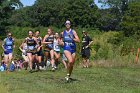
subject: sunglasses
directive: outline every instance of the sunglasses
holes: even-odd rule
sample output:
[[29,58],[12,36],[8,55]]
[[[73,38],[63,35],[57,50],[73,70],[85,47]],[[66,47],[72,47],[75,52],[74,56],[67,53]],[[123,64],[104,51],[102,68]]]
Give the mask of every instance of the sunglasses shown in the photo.
[[70,23],[66,23],[65,25],[70,25]]

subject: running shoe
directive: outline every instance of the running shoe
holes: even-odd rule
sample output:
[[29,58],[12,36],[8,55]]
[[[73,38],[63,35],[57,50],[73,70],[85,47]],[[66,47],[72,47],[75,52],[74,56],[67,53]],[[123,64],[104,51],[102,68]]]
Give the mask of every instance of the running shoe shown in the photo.
[[65,78],[68,83],[70,79],[70,74],[67,74],[67,76]]
[[39,66],[39,69],[42,70],[43,69],[42,66]]
[[56,66],[54,66],[55,70],[57,70],[59,68]]
[[55,70],[55,68],[53,66],[52,69],[53,73]]
[[69,77],[67,75],[65,78],[67,82],[69,81]]

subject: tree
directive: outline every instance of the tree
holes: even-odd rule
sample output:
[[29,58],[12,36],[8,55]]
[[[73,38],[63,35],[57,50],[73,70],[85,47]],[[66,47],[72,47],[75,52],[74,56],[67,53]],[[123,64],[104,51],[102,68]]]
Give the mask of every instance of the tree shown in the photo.
[[[57,27],[61,27],[63,26],[65,21],[68,19],[72,22],[74,26],[91,27],[97,27],[96,24],[97,18],[98,20],[99,14],[98,9],[96,5],[94,5],[93,0],[78,0],[80,1],[74,0],[36,0],[35,4],[34,5],[30,7],[17,10],[15,14],[12,16],[11,20],[12,24],[18,24],[18,26],[30,26],[34,27],[39,26],[48,26],[52,25]],[[14,22],[18,22],[14,20],[18,20],[19,19],[18,23],[14,23]],[[28,24],[23,24],[23,23],[27,23]],[[22,19],[22,21],[19,20]],[[25,16],[22,16],[23,15]]]
[[140,2],[133,2],[135,3],[131,3],[128,5],[128,9],[125,13],[121,23],[120,22],[121,28],[124,32],[125,36],[131,36],[135,35],[139,37],[140,39],[139,34],[140,36]]
[[64,15],[63,15],[65,19],[69,19],[73,22],[75,26],[88,27],[97,27],[96,22],[98,20],[99,16],[99,12],[97,7],[93,2],[89,0],[90,1],[86,0],[69,0],[68,4],[69,3],[70,5],[65,8],[63,12]]
[[8,20],[12,14],[13,10],[15,10],[15,7],[18,8],[22,7],[22,3],[18,0],[0,0],[0,35],[4,34],[5,32],[4,31],[6,26],[10,25],[9,24]]
[[106,30],[121,30],[120,25],[119,25],[123,18],[125,12],[128,8],[128,5],[129,3],[139,1],[137,0],[99,0],[99,2],[103,3],[103,4],[108,6],[110,8],[106,9],[102,9],[101,12],[102,14],[102,11],[105,11],[103,10],[108,11],[104,14],[105,15],[98,20],[102,22],[101,23],[103,22],[102,26],[103,25],[102,27],[101,25],[101,29]]

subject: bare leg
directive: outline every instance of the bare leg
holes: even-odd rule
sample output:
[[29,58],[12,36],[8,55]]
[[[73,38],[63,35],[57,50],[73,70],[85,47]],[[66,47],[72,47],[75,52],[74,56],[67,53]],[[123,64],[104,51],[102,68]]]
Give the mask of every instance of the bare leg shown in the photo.
[[66,57],[67,58],[69,63],[68,62],[68,66],[67,71],[69,76],[71,76],[71,75],[73,68],[75,58],[75,54],[71,55],[71,53],[69,51],[65,50],[64,53]]
[[51,50],[50,52],[50,56],[51,60],[50,61],[53,68],[55,65],[54,61],[55,63],[54,58],[54,50]]
[[38,56],[38,65],[41,69],[42,68],[41,64],[42,60],[42,56]]
[[6,65],[6,69],[7,68],[9,67],[9,60],[8,62],[9,55],[4,55],[4,61]]
[[67,69],[67,65],[65,61],[66,60],[62,60],[62,62],[64,65],[65,69]]
[[25,68],[26,71],[28,67],[29,58],[28,60],[28,57],[26,55],[22,55],[22,56],[24,60],[23,65]]
[[12,53],[9,53],[9,61],[10,63],[13,57]]
[[46,60],[45,63],[45,65],[49,57],[49,52],[47,50],[45,53]]
[[31,71],[32,69],[32,64],[33,60],[32,53],[27,53],[27,55],[29,59],[29,65]]
[[86,66],[86,59],[84,57],[83,60],[82,66],[85,68]]
[[36,54],[34,58],[35,58],[35,62],[37,66],[37,70],[41,70],[39,68],[39,56]]
[[57,67],[59,63],[57,62],[59,62],[60,54],[61,53],[58,53],[54,52],[55,59],[55,63]]
[[86,59],[86,67],[88,68],[90,64],[89,59]]

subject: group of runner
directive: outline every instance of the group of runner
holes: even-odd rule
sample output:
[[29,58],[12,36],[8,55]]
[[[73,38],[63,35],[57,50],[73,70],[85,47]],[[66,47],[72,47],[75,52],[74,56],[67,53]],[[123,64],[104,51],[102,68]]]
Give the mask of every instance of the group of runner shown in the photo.
[[[54,33],[54,31],[50,28],[48,28],[47,34],[42,39],[40,36],[40,31],[36,31],[35,34],[31,31],[32,30],[28,31],[28,37],[26,37],[24,41],[19,48],[22,52],[22,57],[24,58],[25,62],[24,62],[25,64],[26,70],[29,63],[29,72],[33,73],[34,66],[33,62],[34,63],[36,64],[37,70],[39,70],[43,68],[44,64],[42,64],[42,55],[44,55],[46,62],[49,60],[51,64],[52,70],[53,71],[55,71],[57,68],[58,63],[60,60],[60,47],[64,48],[63,49],[63,54],[62,61],[64,65],[67,70],[66,80],[69,80],[72,73],[73,68],[75,60],[76,54],[76,42],[79,43],[80,41],[80,40],[75,30],[71,29],[71,23],[68,19],[65,23],[65,25],[66,29],[62,32],[61,31],[60,36],[58,33]],[[12,37],[12,35],[10,32],[7,34],[7,38],[5,38],[3,43],[2,46],[4,50],[4,62],[5,62],[7,69],[9,66],[10,61],[11,63],[12,58],[13,48],[15,47],[14,40]],[[83,35],[81,52],[83,60],[83,67],[88,67],[89,65],[90,49],[89,47],[92,42],[92,40],[87,34],[84,30],[83,33]],[[65,60],[69,61],[66,64]]]

